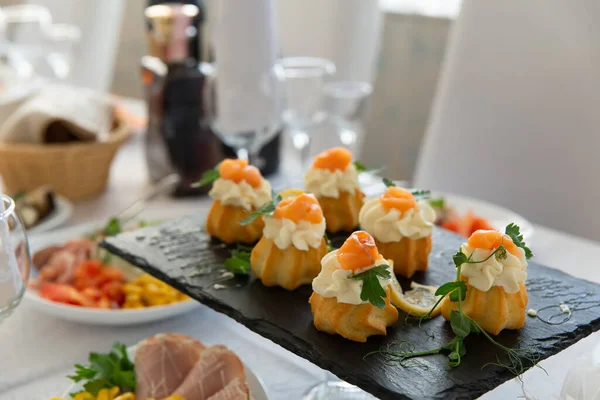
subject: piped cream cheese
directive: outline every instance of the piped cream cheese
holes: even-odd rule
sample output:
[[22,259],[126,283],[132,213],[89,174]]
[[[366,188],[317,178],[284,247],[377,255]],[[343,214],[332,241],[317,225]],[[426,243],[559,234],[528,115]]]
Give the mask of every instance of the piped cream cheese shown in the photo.
[[525,257],[525,253],[523,249],[517,247],[518,256],[507,251],[505,259],[500,259],[496,255],[489,257],[496,249],[486,249],[472,248],[465,243],[461,247],[461,251],[475,261],[488,259],[486,261],[477,263],[466,263],[462,264],[461,271],[461,275],[468,278],[468,284],[481,291],[488,291],[494,286],[501,286],[507,294],[517,293],[520,289],[519,284],[525,282],[527,278],[527,261]]
[[[361,300],[360,295],[363,283],[361,280],[349,279],[353,274],[364,272],[379,265],[386,265],[392,274],[388,261],[384,259],[380,259],[373,265],[357,271],[342,269],[337,257],[338,250],[334,250],[326,255],[321,262],[322,268],[320,273],[312,282],[313,291],[318,294],[326,298],[336,298],[338,302],[343,303],[357,305],[370,303],[366,301]],[[385,279],[378,277],[380,283],[384,290],[391,284],[391,278]]]
[[304,181],[307,191],[312,193],[319,197],[339,198],[342,192],[354,193],[359,188],[358,173],[354,165],[350,162],[344,170],[338,169],[333,170],[311,167],[304,176]]
[[296,222],[286,218],[279,219],[278,218],[264,218],[265,224],[263,234],[266,238],[272,240],[279,249],[283,250],[292,245],[299,250],[307,251],[311,248],[317,248],[321,245],[325,232],[326,224],[324,218],[318,223],[313,223],[303,220]]
[[359,222],[362,228],[371,234],[379,241],[383,243],[398,242],[404,237],[415,240],[431,235],[433,228],[436,215],[435,212],[425,199],[417,202],[415,207],[403,212],[394,208],[386,209],[378,197],[364,204],[359,213]]
[[263,179],[260,187],[256,188],[244,181],[237,183],[231,180],[223,179],[219,178],[214,182],[209,194],[214,200],[218,200],[224,205],[236,206],[241,207],[248,211],[253,211],[271,200],[271,187],[268,181]]

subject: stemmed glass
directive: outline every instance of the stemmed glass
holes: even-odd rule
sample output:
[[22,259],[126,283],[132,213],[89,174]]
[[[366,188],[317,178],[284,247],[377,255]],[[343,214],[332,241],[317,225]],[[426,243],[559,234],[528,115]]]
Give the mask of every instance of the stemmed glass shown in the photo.
[[60,80],[66,80],[70,74],[71,70],[72,59],[75,48],[79,42],[81,37],[81,32],[78,26],[70,24],[51,24],[46,31],[46,40],[49,49],[46,60],[52,71],[54,77]]
[[229,80],[225,82],[219,80],[218,66],[204,64],[202,68],[202,73],[208,77],[205,88],[208,108],[207,117],[213,131],[224,143],[234,149],[238,158],[247,159],[249,163],[260,168],[258,155],[261,148],[279,132],[283,126],[282,115],[285,106],[284,85],[285,80],[281,66],[276,64],[269,68],[254,82],[246,81],[242,87],[230,84]]
[[361,146],[364,133],[364,123],[370,111],[370,100],[372,92],[372,86],[370,83],[361,81],[337,81],[326,84],[323,90],[324,104],[325,109],[335,126],[342,144],[347,147],[356,155]]
[[45,7],[39,5],[29,4],[10,6],[2,8],[3,14],[8,63],[21,75],[27,77],[31,77],[34,73],[38,63],[43,57],[45,53],[45,49],[43,43],[47,30],[51,23],[52,19],[49,10]]
[[24,225],[15,211],[15,203],[10,197],[0,194],[0,323],[10,315],[14,309],[20,302],[25,292],[30,272],[31,261],[27,236],[25,230]]
[[284,71],[287,106],[283,114],[283,119],[287,127],[287,131],[291,137],[294,147],[299,151],[302,167],[305,167],[309,157],[311,136],[314,127],[323,121],[327,115],[323,107],[323,89],[325,84],[335,76],[336,68],[334,63],[326,59],[311,57],[291,57],[281,59],[280,63]]

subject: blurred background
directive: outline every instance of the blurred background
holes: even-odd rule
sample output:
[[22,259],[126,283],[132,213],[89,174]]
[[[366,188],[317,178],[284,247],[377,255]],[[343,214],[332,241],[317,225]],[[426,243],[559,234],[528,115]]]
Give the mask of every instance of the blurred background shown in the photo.
[[[148,171],[142,174],[154,182],[175,170],[187,184],[225,155],[247,156],[266,173],[300,171],[311,155],[334,145],[348,146],[367,167],[385,166],[385,176],[415,185],[480,199],[509,208],[534,222],[600,241],[595,210],[600,193],[594,173],[598,168],[595,155],[599,149],[598,122],[600,58],[592,16],[600,14],[600,5],[592,0],[570,4],[512,1],[499,5],[493,1],[423,0],[275,0],[235,6],[236,14],[227,14],[227,2],[188,0],[182,2],[201,6],[199,11],[181,10],[182,39],[165,36],[164,16],[148,7],[164,2],[143,0],[74,1],[70,0],[0,0],[5,38],[4,63],[30,86],[37,78],[75,88],[85,87],[119,100],[116,113],[124,113],[145,137],[141,140]],[[192,128],[198,132],[168,143],[166,156],[162,139],[169,131],[182,132],[184,124],[199,118],[203,121]],[[14,153],[15,161],[2,173],[8,193],[16,191],[6,170],[24,169],[22,153]],[[72,199],[88,198],[102,189],[108,174],[107,170],[89,192],[66,195]],[[194,71],[167,67],[181,57],[195,60]],[[577,213],[563,212],[572,206],[572,191],[588,193],[578,201]],[[190,101],[206,106],[201,115],[185,114]],[[177,39],[196,50],[176,55]],[[184,150],[197,147],[206,150],[205,157],[192,156]],[[7,118],[18,104],[9,101],[0,118]],[[102,158],[110,163],[120,143],[116,143]],[[185,75],[191,84],[163,83]],[[13,117],[4,134],[22,125]],[[238,111],[255,108],[240,122]],[[224,90],[215,97],[207,100],[206,91]],[[510,30],[499,23],[500,17],[511,23]],[[229,21],[226,29],[214,24],[218,21]],[[250,88],[252,80],[268,86]],[[569,192],[555,182],[569,182]],[[296,157],[301,165],[284,163]],[[22,173],[12,181],[25,182]],[[258,93],[269,86],[271,94]],[[264,63],[272,69],[258,71]],[[257,95],[266,103],[258,107]],[[10,152],[0,153],[8,161]],[[275,60],[288,60],[275,66]]]

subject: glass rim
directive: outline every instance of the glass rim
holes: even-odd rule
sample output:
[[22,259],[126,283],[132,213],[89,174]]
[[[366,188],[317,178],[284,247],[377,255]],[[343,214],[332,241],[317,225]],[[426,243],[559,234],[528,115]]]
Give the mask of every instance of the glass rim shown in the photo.
[[[0,196],[0,201],[1,201],[8,204],[4,209],[3,211],[0,211],[0,220],[4,220],[6,219],[13,214],[15,207],[15,203],[13,199],[7,195],[3,194],[1,195]],[[1,207],[0,210],[2,210]]]

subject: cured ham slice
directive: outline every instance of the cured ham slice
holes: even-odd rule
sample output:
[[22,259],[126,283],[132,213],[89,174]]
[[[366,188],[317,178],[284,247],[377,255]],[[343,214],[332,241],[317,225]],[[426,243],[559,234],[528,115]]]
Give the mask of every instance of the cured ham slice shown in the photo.
[[[160,334],[140,342],[136,351],[135,359],[136,387],[136,398],[141,399],[155,398],[162,399],[172,394],[183,382],[200,359],[205,348],[199,341],[184,335],[172,333],[168,334]],[[191,397],[186,397],[186,400],[195,400]]]
[[[235,354],[223,346],[213,346],[203,351],[198,361],[191,370],[181,385],[175,390],[174,394],[178,395],[188,400],[206,400],[227,388],[228,385],[237,379],[241,383],[245,383],[245,376],[243,364]],[[223,396],[229,396],[227,393],[235,394],[236,388],[245,387],[245,384],[234,384]],[[221,397],[224,399],[236,399],[245,397]]]
[[248,387],[247,387],[246,383],[238,378],[233,379],[226,387],[212,396],[207,399],[209,400],[247,400],[251,399]]

